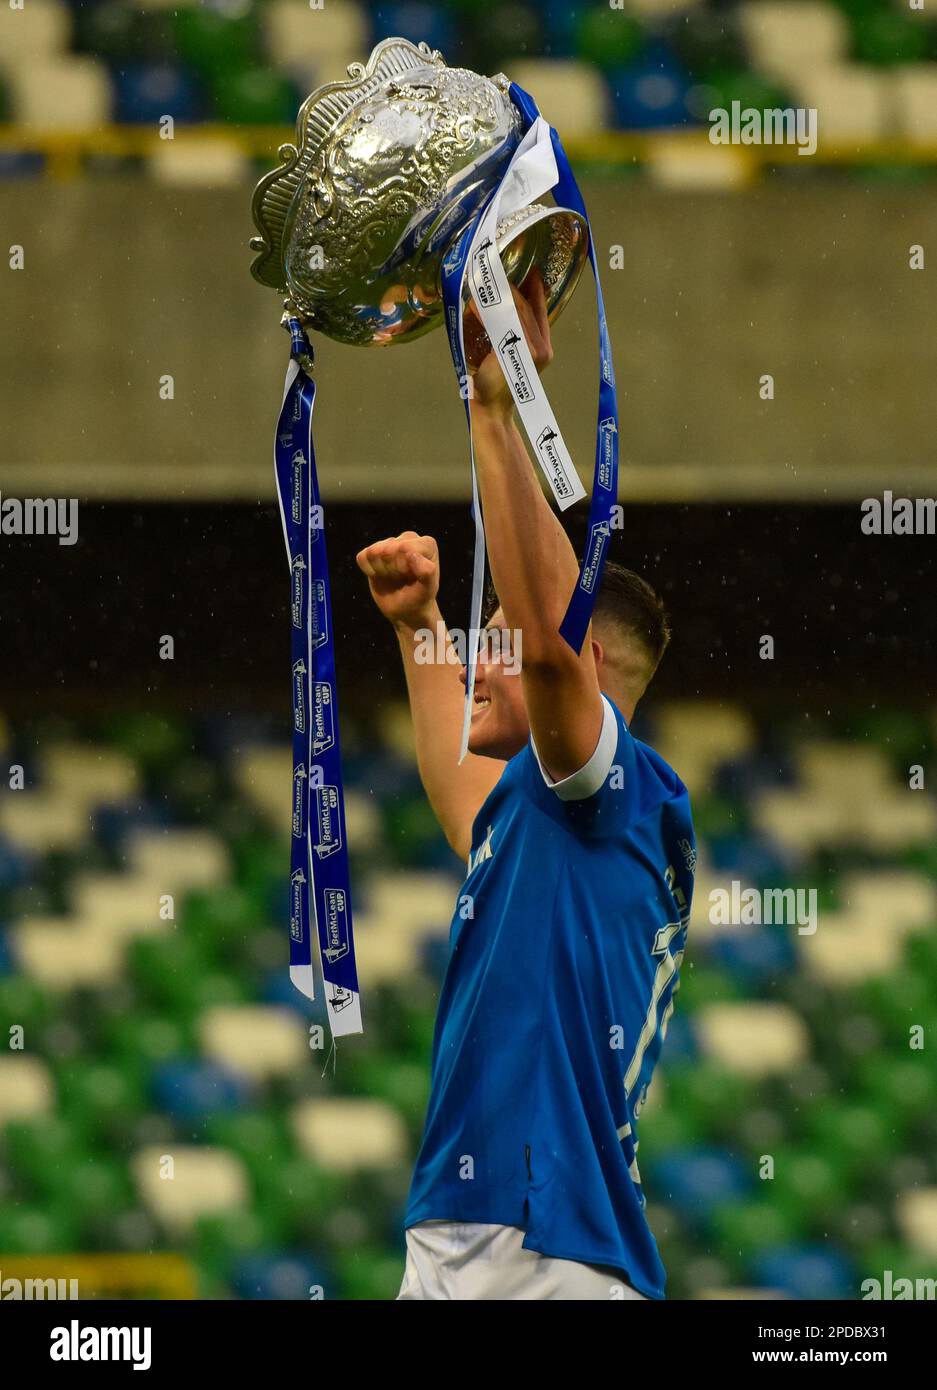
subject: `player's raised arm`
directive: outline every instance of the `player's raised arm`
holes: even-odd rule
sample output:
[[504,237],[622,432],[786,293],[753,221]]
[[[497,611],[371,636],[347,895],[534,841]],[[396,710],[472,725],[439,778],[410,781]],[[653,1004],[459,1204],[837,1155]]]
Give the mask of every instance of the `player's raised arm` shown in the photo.
[[357,556],[357,564],[366,576],[376,605],[393,626],[397,636],[406,675],[420,775],[431,804],[451,848],[465,860],[470,852],[472,822],[503,771],[503,762],[468,754],[459,765],[464,690],[459,679],[460,662],[452,648],[437,600],[439,581],[438,548],[434,538],[409,531],[366,547]]
[[[559,628],[578,578],[578,567],[571,544],[543,492],[513,417],[512,396],[494,354],[489,351],[474,373],[471,403],[474,444],[491,573],[507,627],[522,632],[521,674],[531,730],[542,765],[556,782],[583,768],[596,750],[604,718],[590,632],[578,656],[559,634]],[[515,289],[514,296],[534,361],[540,371],[552,360],[552,350],[543,283],[538,272],[533,272],[524,285],[526,298]],[[467,341],[477,337],[477,319],[471,328],[474,308],[467,324]]]

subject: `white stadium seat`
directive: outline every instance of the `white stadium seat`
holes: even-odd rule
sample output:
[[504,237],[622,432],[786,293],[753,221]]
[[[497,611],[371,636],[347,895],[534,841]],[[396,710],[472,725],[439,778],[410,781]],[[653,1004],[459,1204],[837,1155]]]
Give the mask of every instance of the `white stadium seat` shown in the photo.
[[[5,77],[11,93],[13,119],[23,126],[36,129],[74,132],[92,130],[108,125],[112,117],[113,95],[106,65],[89,56],[71,56],[30,62],[28,66],[8,71]],[[50,91],[57,95],[54,104],[49,101]]]
[[201,1217],[244,1209],[250,1203],[250,1188],[247,1173],[240,1159],[227,1149],[168,1143],[164,1146],[150,1146],[138,1152],[131,1161],[131,1168],[141,1200],[154,1217],[174,1236],[184,1237]]
[[250,169],[249,159],[233,143],[226,140],[192,138],[187,135],[185,140],[162,141],[147,161],[147,172],[156,183],[178,187],[238,187],[246,179]]
[[576,60],[529,60],[512,62],[510,75],[512,80],[532,95],[547,121],[561,125],[564,139],[594,133],[607,127],[609,123],[609,97],[604,81],[596,69],[587,63]]
[[878,68],[845,65],[822,67],[806,66],[800,74],[792,74],[788,84],[792,95],[800,104],[817,110],[818,141],[821,147],[837,144],[872,142],[892,134],[892,107],[890,99],[889,78]]
[[121,976],[124,959],[124,944],[118,936],[83,918],[66,916],[26,919],[10,929],[15,955],[22,969],[50,989],[64,991],[81,988],[101,988],[114,984]]
[[12,70],[15,65],[55,56],[68,48],[72,30],[71,7],[63,0],[26,0],[21,8],[13,9],[8,2],[0,6],[0,65]]
[[274,0],[264,6],[262,19],[266,51],[272,65],[290,73],[306,92],[323,83],[346,80],[348,64],[362,61],[368,56],[370,27],[365,11],[351,0],[328,0],[321,9],[311,9],[305,0]]
[[811,66],[832,66],[848,58],[850,39],[849,21],[838,6],[814,0],[753,0],[739,7],[738,16],[752,65],[766,75],[785,81],[798,76]]
[[138,769],[133,760],[120,751],[88,743],[71,743],[62,742],[53,744],[44,751],[41,763],[43,782],[77,803],[89,806],[102,803],[121,801],[138,795],[140,791],[140,779]]
[[88,811],[84,805],[61,795],[50,789],[35,792],[21,791],[7,793],[0,802],[0,832],[19,848],[28,852],[43,854],[51,850],[77,851],[91,838],[91,826]]
[[221,838],[213,832],[197,829],[139,830],[133,833],[128,842],[128,862],[140,874],[153,878],[161,878],[165,885],[163,892],[179,895],[187,891],[217,886],[227,881],[231,873],[230,853]]
[[309,1053],[306,1030],[301,1019],[293,1010],[283,1006],[217,1006],[206,1011],[199,1020],[200,1047],[205,1055],[225,1067],[261,1082],[291,1073],[306,1063]]
[[921,1252],[932,1259],[937,1260],[937,1186],[904,1193],[898,1197],[895,1207],[896,1222],[910,1248]]
[[920,63],[892,69],[889,74],[892,96],[897,113],[895,134],[915,144],[930,146],[937,145],[937,63]]
[[0,1055],[0,1130],[9,1122],[32,1119],[37,1116],[50,1113],[54,1108],[55,1090],[46,1062],[27,1053],[5,1050]]
[[292,1125],[297,1142],[304,1153],[324,1168],[338,1172],[348,1172],[363,1169],[394,1168],[406,1163],[410,1157],[406,1131],[403,1121],[392,1105],[376,1100],[334,1099],[318,1098],[300,1103],[292,1110]]
[[651,741],[656,749],[677,771],[691,794],[708,791],[714,769],[721,763],[749,751],[754,744],[754,728],[750,716],[735,705],[701,701],[693,702],[671,701],[655,712],[656,733]]
[[[164,874],[128,873],[94,873],[77,876],[71,887],[70,904],[75,915],[95,923],[100,930],[119,939],[171,930],[175,920],[161,916],[161,899],[168,894],[183,893],[184,889],[176,890]],[[174,904],[177,915],[182,905],[180,901]]]
[[703,1052],[731,1070],[752,1077],[783,1075],[809,1056],[809,1035],[804,1021],[788,1006],[776,1003],[727,1003],[703,1007],[694,1018],[694,1031]]
[[904,938],[902,932],[890,930],[877,915],[871,919],[863,914],[845,911],[821,913],[818,929],[813,935],[798,937],[798,948],[802,964],[810,976],[824,984],[844,988],[859,984],[867,979],[879,977],[898,967],[901,960]]

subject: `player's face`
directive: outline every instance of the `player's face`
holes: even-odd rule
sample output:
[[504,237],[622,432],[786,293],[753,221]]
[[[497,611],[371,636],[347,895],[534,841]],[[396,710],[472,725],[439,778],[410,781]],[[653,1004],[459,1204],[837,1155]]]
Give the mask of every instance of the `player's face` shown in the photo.
[[[530,731],[520,674],[521,644],[506,626],[500,607],[492,617],[481,640],[475,680],[474,705],[469,734],[469,751],[475,754],[507,760],[521,750],[527,741]],[[462,667],[461,678],[465,683],[466,673]]]

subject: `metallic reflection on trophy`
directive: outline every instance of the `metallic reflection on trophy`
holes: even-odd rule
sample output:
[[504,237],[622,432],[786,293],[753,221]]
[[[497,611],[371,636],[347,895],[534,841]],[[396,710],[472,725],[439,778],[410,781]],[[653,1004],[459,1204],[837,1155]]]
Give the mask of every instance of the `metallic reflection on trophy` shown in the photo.
[[[439,53],[395,37],[377,44],[366,64],[351,64],[347,79],[324,86],[305,99],[297,118],[297,144],[280,146],[281,166],[264,177],[255,190],[252,211],[260,236],[252,239],[254,278],[286,295],[286,310],[300,315],[306,327],[351,345],[409,341],[443,322],[442,262],[466,225],[494,193],[521,138],[520,120],[509,96],[509,80],[501,74],[492,79],[446,65]],[[532,204],[499,222],[497,240],[507,278],[519,286],[535,266],[543,275],[550,318],[554,318],[570,297],[589,253],[586,221],[573,211]]]

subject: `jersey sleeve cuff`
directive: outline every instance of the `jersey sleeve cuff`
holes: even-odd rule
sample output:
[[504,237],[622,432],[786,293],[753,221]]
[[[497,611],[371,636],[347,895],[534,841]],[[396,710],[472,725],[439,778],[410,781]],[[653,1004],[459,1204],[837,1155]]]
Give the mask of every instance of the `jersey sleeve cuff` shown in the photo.
[[613,707],[603,694],[603,722],[596,748],[587,763],[576,772],[561,780],[553,781],[541,763],[532,734],[531,745],[545,785],[564,801],[584,800],[592,796],[602,787],[612,767],[618,743],[618,726]]

